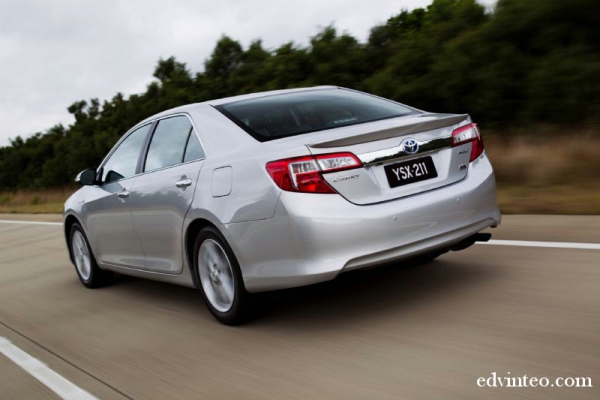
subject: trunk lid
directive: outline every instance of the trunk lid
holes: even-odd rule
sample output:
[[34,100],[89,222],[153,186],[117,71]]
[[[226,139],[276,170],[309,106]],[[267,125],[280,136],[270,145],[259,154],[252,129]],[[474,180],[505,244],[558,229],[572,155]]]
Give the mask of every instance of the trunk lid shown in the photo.
[[[362,168],[324,174],[324,178],[333,188],[350,202],[360,205],[374,204],[420,193],[445,186],[463,180],[468,170],[471,142],[452,148],[452,130],[471,122],[468,115],[437,114],[425,113],[420,114],[351,126],[304,136],[303,141],[313,155],[341,152],[352,152],[365,164]],[[405,146],[403,142],[408,139],[412,139]]]

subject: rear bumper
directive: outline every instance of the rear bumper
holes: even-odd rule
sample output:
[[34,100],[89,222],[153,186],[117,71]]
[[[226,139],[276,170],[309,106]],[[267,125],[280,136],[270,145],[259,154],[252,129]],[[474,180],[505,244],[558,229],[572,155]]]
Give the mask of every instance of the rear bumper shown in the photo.
[[280,197],[274,217],[265,220],[231,224],[225,227],[241,267],[246,289],[252,292],[271,290],[306,285],[333,279],[342,271],[363,268],[416,255],[448,246],[486,228],[500,223],[501,217],[495,198],[495,182],[491,165],[485,154],[470,165],[467,177],[458,183],[417,195],[379,204],[360,206],[352,204],[339,195],[320,195],[283,192]]

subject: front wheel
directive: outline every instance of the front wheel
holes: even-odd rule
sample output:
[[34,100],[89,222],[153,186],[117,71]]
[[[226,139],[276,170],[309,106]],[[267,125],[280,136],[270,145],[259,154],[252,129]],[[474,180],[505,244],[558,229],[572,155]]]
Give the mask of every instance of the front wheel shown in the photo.
[[245,291],[240,268],[235,256],[225,240],[218,230],[212,227],[206,227],[200,231],[195,241],[194,254],[194,269],[199,288],[207,306],[213,315],[221,322],[227,325],[235,325],[245,322],[249,315],[251,295]]
[[96,262],[90,247],[86,236],[81,227],[78,223],[74,223],[71,228],[70,237],[70,249],[74,265],[79,278],[83,285],[89,288],[97,288],[108,284],[112,282],[114,278],[113,272],[100,269]]

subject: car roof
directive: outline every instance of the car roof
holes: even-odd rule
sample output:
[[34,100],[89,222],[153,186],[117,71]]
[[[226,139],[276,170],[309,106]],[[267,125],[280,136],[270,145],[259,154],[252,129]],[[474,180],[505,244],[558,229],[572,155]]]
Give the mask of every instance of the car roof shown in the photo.
[[276,90],[259,92],[211,100],[203,102],[190,104],[181,106],[163,111],[147,118],[136,125],[137,126],[141,125],[149,121],[168,115],[176,113],[182,113],[194,110],[199,107],[208,105],[211,106],[215,106],[243,100],[263,97],[280,94],[299,92],[323,89],[331,89],[338,88],[337,86],[333,86],[323,85],[324,86],[307,87],[303,88]]
[[205,103],[214,106],[245,100],[281,94],[315,90],[324,89],[330,88],[328,89],[339,88],[336,86],[332,86],[325,85],[321,86],[318,86],[301,88],[291,89],[276,90],[261,92],[247,94],[234,96],[225,98],[206,101]]

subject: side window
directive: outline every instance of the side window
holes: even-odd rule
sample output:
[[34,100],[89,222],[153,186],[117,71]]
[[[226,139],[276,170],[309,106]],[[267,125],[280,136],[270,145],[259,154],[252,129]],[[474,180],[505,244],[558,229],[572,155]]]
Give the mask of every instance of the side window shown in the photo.
[[132,177],[136,172],[136,168],[141,150],[148,132],[152,124],[147,124],[135,130],[120,144],[103,166],[102,182],[107,183],[122,179]]
[[174,165],[182,162],[189,135],[192,129],[191,121],[185,116],[177,116],[175,117],[167,118],[159,121],[154,133],[148,151],[144,171],[149,171]]
[[183,161],[186,162],[197,160],[205,158],[205,155],[198,138],[195,132],[191,130],[190,134],[186,148]]

